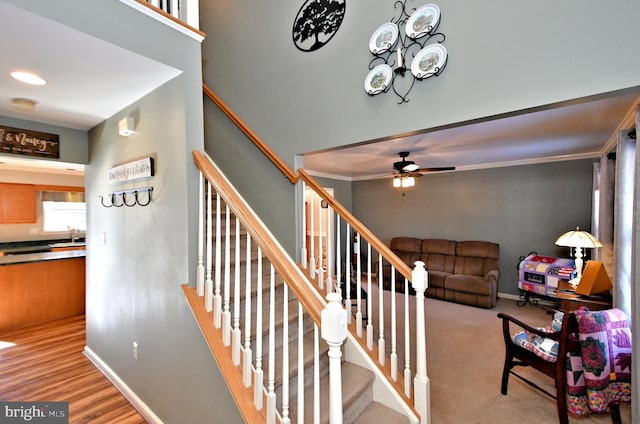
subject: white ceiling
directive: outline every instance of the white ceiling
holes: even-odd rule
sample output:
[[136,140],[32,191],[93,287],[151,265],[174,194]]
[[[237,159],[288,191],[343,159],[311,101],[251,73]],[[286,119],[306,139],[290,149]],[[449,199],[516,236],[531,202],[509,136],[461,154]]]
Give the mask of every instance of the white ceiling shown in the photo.
[[423,167],[444,167],[455,166],[457,170],[464,170],[582,158],[597,157],[610,140],[614,139],[626,116],[632,116],[639,99],[640,90],[633,93],[602,99],[575,103],[570,105],[476,123],[404,137],[325,152],[313,153],[304,155],[304,168],[317,175],[356,180],[378,178],[392,175],[392,164],[400,159],[398,153],[402,151],[411,151],[408,159]]
[[[178,75],[179,70],[155,61],[24,10],[4,0],[0,0],[0,39],[5,40],[0,46],[0,115],[82,130],[88,130]],[[584,157],[596,157],[637,102],[640,90],[636,92],[588,102],[576,102],[572,105],[419,134],[304,156],[304,168],[316,174],[356,180],[390,175],[399,151],[411,151],[409,159],[424,167],[456,166],[458,170]],[[15,156],[0,155],[0,168],[28,166],[33,170],[65,172],[79,166],[52,161],[36,161]],[[36,72],[49,82],[45,87],[29,86],[12,79],[8,74],[16,69]],[[11,98],[24,97],[37,101],[36,110],[29,112],[17,111],[11,104]]]
[[[0,14],[2,21],[0,28],[0,86],[0,115],[75,129],[88,130],[178,75],[181,71],[22,9],[10,3],[0,0]],[[10,73],[17,70],[29,71],[37,74],[49,82],[44,86],[31,86],[12,79]],[[37,102],[34,111],[19,111],[11,105],[12,98],[27,98]],[[13,164],[25,162],[21,159],[6,155],[0,157],[0,161]],[[67,164],[57,164],[51,161],[41,161],[56,168],[64,168]]]

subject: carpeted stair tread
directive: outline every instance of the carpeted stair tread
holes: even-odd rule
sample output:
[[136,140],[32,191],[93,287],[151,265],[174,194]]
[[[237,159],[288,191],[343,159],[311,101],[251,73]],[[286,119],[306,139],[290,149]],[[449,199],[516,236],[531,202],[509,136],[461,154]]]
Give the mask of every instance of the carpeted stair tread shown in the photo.
[[[372,387],[374,379],[374,374],[370,371],[364,368],[349,362],[343,362],[341,369],[342,385],[343,415],[344,423],[350,423],[372,402]],[[321,413],[320,422],[324,424],[329,424],[329,374],[320,379],[320,405]],[[313,389],[311,388],[305,391],[304,412],[305,417],[304,422],[313,422]],[[296,417],[296,401],[291,402],[291,417]]]
[[408,424],[409,422],[408,418],[402,414],[378,402],[372,402],[367,407],[353,422],[353,424],[370,424],[374,423],[397,424]]

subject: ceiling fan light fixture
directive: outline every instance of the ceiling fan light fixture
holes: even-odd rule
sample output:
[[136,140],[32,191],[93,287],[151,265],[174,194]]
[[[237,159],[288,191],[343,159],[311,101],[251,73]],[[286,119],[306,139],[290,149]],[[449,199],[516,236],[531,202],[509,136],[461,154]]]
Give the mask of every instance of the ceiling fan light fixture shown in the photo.
[[410,161],[408,161],[412,163],[410,163],[403,167],[402,170],[408,172],[413,172],[419,169],[420,167],[414,163]]
[[400,188],[402,184],[401,178],[397,176],[393,178],[393,187],[396,188]]
[[401,184],[403,188],[406,188],[415,186],[415,178],[413,177],[404,177],[402,180],[402,184]]

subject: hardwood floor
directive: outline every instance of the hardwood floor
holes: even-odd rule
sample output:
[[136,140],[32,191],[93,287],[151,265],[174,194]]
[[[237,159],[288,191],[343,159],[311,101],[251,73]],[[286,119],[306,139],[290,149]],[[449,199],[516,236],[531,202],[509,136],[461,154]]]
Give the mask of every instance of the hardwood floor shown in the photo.
[[81,315],[32,326],[8,331],[0,331],[0,401],[28,401],[39,402],[62,401],[69,402],[69,423],[103,423],[136,424],[146,422],[121,393],[111,383],[82,353],[85,343],[85,316]]

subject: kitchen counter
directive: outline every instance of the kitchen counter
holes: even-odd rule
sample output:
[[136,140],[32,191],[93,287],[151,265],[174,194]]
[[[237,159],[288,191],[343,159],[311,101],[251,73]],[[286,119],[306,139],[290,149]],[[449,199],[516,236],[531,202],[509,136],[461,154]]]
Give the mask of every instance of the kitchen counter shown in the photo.
[[53,252],[49,251],[45,252],[31,253],[13,254],[5,256],[0,256],[0,266],[47,261],[84,257],[86,257],[86,250],[69,250],[65,251],[57,251]]
[[18,327],[84,313],[85,309],[85,265],[86,250],[66,250],[62,251],[16,254],[0,257],[0,326],[0,330]]

